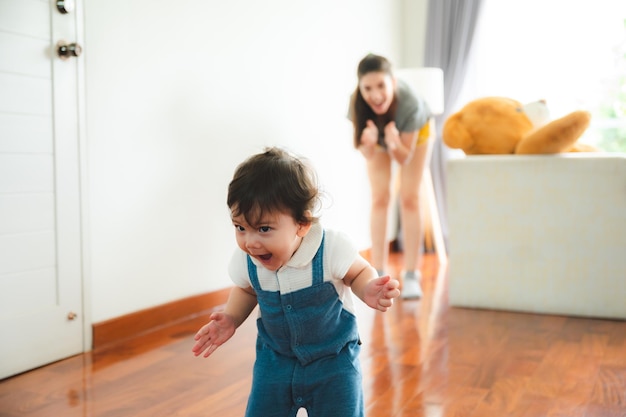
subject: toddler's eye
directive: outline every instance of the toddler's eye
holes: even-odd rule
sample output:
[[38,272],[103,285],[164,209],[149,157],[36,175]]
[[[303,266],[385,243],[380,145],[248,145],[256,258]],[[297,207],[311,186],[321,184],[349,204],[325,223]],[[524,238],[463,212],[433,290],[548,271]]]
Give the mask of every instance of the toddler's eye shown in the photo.
[[260,232],[265,233],[270,231],[271,229],[271,227],[267,226],[261,226],[259,229]]
[[245,230],[245,228],[243,226],[239,225],[235,225],[237,224],[234,225],[236,230],[240,232],[246,231]]

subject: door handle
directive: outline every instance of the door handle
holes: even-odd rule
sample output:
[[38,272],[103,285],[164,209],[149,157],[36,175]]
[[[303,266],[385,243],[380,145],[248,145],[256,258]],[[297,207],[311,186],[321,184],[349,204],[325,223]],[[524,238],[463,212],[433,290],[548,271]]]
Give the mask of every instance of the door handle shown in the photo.
[[63,14],[67,14],[73,11],[74,9],[74,1],[72,0],[57,0],[56,3],[57,8],[59,12]]
[[64,41],[59,41],[57,44],[57,53],[59,57],[63,60],[67,60],[71,57],[79,57],[82,52],[82,48],[79,44],[75,43],[67,43]]

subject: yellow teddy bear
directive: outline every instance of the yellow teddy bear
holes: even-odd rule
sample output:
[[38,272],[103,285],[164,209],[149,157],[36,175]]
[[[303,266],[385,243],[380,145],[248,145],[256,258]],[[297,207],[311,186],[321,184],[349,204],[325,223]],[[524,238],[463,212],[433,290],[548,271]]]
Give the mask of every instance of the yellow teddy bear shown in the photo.
[[577,142],[589,125],[591,117],[588,111],[575,111],[561,118],[550,121],[545,101],[534,102],[525,106],[513,99],[502,97],[484,97],[470,102],[459,111],[451,115],[444,123],[442,134],[443,142],[451,148],[463,150],[467,155],[490,154],[553,154],[565,152],[587,151],[595,151],[598,149]]

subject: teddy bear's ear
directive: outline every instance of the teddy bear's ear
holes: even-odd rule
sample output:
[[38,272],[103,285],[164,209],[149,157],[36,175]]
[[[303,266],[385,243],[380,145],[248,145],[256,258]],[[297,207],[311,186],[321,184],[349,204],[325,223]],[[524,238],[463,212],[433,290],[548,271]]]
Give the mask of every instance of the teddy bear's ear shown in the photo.
[[551,120],[549,109],[546,100],[542,99],[543,100],[539,100],[525,104],[523,108],[526,115],[531,122],[535,130],[547,124]]
[[449,147],[455,149],[469,149],[473,147],[473,140],[470,133],[461,121],[463,116],[459,111],[449,117],[444,124],[442,132],[442,141]]

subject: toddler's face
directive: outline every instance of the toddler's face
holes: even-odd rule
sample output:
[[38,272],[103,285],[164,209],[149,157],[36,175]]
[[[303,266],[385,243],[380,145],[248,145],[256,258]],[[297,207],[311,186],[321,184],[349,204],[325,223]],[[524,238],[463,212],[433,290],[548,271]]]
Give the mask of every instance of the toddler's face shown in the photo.
[[298,224],[290,214],[278,212],[264,215],[256,226],[249,225],[243,215],[232,216],[232,220],[235,230],[237,243],[240,248],[258,261],[268,270],[275,271],[287,263],[298,248],[303,237],[308,231],[307,225]]
[[384,72],[369,72],[361,77],[359,84],[359,89],[365,101],[377,115],[381,115],[387,113],[394,97],[395,83],[394,79],[388,74]]

